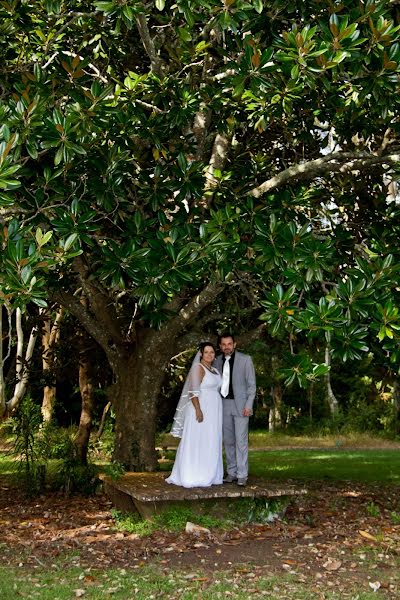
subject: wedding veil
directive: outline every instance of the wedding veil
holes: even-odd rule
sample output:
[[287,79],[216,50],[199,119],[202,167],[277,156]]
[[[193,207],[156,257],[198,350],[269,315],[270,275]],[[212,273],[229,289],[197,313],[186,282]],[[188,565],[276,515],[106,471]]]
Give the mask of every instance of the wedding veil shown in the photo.
[[198,351],[193,361],[190,369],[185,381],[180,398],[178,403],[173,421],[172,427],[170,432],[172,436],[180,438],[182,437],[184,423],[185,417],[188,407],[190,407],[192,398],[198,396],[200,389],[202,370],[199,366],[200,365],[201,353]]

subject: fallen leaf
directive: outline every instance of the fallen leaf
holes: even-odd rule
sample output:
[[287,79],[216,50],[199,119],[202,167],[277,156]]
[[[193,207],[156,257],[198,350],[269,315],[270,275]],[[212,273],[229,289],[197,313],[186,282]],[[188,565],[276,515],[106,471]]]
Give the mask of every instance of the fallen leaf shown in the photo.
[[377,541],[376,537],[369,533],[369,532],[361,530],[359,530],[359,534],[366,539],[373,541]]
[[374,582],[369,582],[369,586],[375,593],[381,587],[381,583],[378,581]]
[[330,571],[335,571],[339,569],[341,567],[342,563],[341,561],[329,558],[323,565],[324,568]]
[[210,530],[204,527],[200,526],[188,521],[186,524],[185,531],[187,533],[196,533],[194,534],[201,533],[206,533],[210,534]]

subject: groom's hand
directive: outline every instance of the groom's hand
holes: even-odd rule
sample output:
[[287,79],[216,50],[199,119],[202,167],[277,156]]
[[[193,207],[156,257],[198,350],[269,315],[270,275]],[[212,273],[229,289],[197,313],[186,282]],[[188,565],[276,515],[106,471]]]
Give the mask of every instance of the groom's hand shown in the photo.
[[246,417],[247,417],[251,416],[252,412],[252,410],[248,408],[244,408],[243,412],[243,416]]

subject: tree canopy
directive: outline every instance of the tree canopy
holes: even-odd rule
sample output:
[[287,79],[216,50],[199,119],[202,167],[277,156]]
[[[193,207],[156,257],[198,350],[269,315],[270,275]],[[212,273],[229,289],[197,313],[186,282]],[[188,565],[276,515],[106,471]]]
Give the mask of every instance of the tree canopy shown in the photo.
[[[272,336],[286,336],[294,346],[297,337],[327,343],[342,360],[357,358],[378,340],[396,364],[398,360],[398,247],[399,215],[396,186],[399,169],[399,14],[397,2],[349,2],[234,0],[120,1],[38,1],[2,2],[0,9],[1,88],[0,133],[1,302],[23,304],[30,300],[43,307],[51,297],[72,311],[105,351],[114,370],[118,361],[116,348],[132,348],[143,361],[144,346],[152,353],[155,331],[161,332],[157,344],[170,344],[169,359],[180,335],[197,324],[202,309],[215,306],[218,296],[240,290],[248,309],[265,321]],[[303,373],[300,383],[325,371],[294,352],[286,381]],[[78,299],[80,289],[90,301],[87,310]]]

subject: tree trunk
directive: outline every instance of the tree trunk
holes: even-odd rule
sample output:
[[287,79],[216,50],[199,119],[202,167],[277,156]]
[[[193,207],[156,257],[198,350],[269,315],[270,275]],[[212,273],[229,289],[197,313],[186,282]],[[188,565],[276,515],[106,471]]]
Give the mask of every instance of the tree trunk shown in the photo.
[[393,393],[392,391],[394,404],[395,424],[395,433],[397,436],[400,430],[400,388],[399,383],[397,378],[395,378],[393,382]]
[[104,407],[103,411],[98,430],[95,435],[96,440],[100,440],[104,430],[107,416],[109,411],[111,407],[111,402],[107,402],[106,406]]
[[6,397],[5,390],[4,371],[3,348],[3,305],[0,304],[0,419],[5,414],[6,410]]
[[88,345],[89,340],[86,332],[82,332],[80,336],[79,379],[79,385],[81,397],[81,412],[79,425],[77,435],[75,439],[75,444],[77,452],[77,456],[82,464],[87,464],[88,447],[92,425],[93,414],[93,410],[95,402],[94,397],[94,372],[90,349]]
[[16,315],[17,346],[16,369],[16,382],[13,396],[6,404],[6,410],[8,414],[11,414],[18,406],[24,397],[28,384],[30,372],[30,361],[31,361],[38,333],[38,329],[37,325],[32,328],[24,356],[24,334],[22,320],[22,312],[20,308],[16,308]]
[[271,387],[271,394],[272,404],[271,408],[269,412],[269,431],[272,432],[281,427],[282,423],[282,418],[281,414],[282,406],[282,398],[283,394],[281,382],[276,378],[276,372],[279,366],[279,362],[276,356],[271,357],[271,365],[273,377],[273,383]]
[[119,367],[116,373],[118,379],[111,389],[111,401],[116,415],[114,460],[124,465],[127,469],[135,471],[154,471],[157,466],[155,443],[157,408],[157,402],[164,375],[165,362],[161,354],[147,352],[143,355],[135,351],[130,354],[121,356]]
[[[328,403],[330,410],[332,418],[336,417],[338,410],[338,402],[335,396],[331,386],[331,381],[330,372],[329,370],[324,379],[325,381],[325,385],[326,399]],[[330,367],[331,365],[331,357],[329,345],[325,346],[325,364]]]
[[282,403],[282,386],[278,383],[272,384],[271,391],[272,405],[269,414],[269,432],[273,432],[277,429],[281,427],[282,423],[281,411]]
[[313,419],[313,408],[314,390],[315,386],[314,382],[312,382],[307,390],[307,394],[309,406],[309,420],[310,424],[312,423]]
[[55,362],[55,348],[59,340],[60,334],[60,322],[63,316],[64,312],[61,307],[57,312],[53,326],[51,323],[51,317],[50,312],[46,315],[43,322],[42,339],[42,359],[43,375],[47,385],[44,387],[42,405],[41,409],[43,420],[46,424],[52,421],[56,396],[56,385],[50,382],[56,379],[54,374]]

